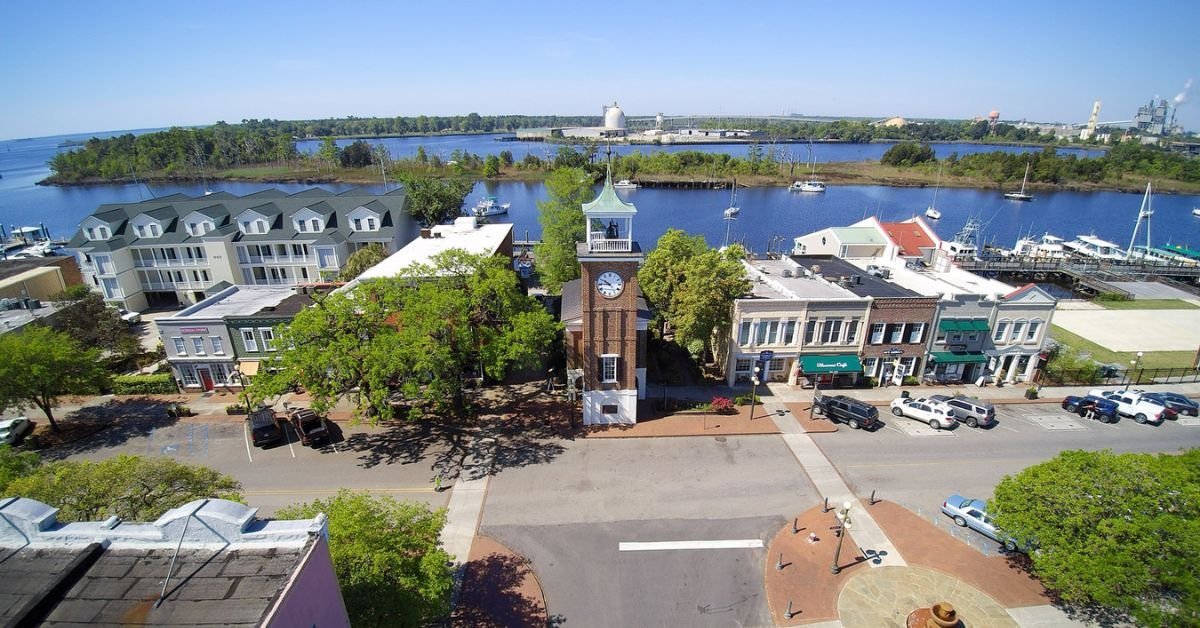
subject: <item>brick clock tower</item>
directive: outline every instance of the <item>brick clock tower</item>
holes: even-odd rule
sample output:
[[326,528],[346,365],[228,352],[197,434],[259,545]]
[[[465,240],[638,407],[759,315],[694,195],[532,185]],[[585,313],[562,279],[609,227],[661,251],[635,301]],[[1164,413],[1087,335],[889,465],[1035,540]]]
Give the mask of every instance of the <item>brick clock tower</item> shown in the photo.
[[581,278],[578,284],[579,305],[577,321],[569,321],[571,366],[582,372],[583,424],[631,424],[637,421],[638,400],[645,398],[645,352],[649,313],[638,286],[637,272],[644,257],[637,242],[632,239],[632,221],[637,212],[635,205],[621,201],[607,176],[603,188],[596,200],[582,206],[587,226],[587,241],[577,244],[577,257],[581,265]]

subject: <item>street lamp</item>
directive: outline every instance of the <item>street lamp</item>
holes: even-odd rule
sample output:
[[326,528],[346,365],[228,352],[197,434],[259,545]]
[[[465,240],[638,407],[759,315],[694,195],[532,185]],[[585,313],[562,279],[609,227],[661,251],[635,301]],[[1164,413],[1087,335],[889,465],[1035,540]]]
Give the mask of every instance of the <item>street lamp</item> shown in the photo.
[[[1132,376],[1133,371],[1138,370],[1141,364],[1143,356],[1143,352],[1139,351],[1135,360],[1130,361],[1131,366],[1130,373]],[[1131,382],[1127,376],[1126,381],[1126,385],[1124,390],[1128,391]],[[1140,379],[1140,372],[1138,376],[1139,381]]]
[[759,375],[761,371],[760,367],[756,365],[753,370],[752,383],[752,400],[749,420],[753,420],[754,416],[755,406],[757,398],[756,391],[760,381]]
[[852,504],[847,500],[835,514],[840,524],[840,529],[838,535],[838,542],[836,547],[835,554],[831,568],[831,573],[835,575],[840,573],[839,559],[843,541],[847,533],[852,527],[850,512]]

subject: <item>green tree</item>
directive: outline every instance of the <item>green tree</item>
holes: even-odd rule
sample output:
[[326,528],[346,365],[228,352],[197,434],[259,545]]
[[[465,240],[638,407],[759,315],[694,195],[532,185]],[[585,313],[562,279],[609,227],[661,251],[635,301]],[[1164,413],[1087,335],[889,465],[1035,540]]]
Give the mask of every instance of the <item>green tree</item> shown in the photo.
[[29,475],[41,465],[41,458],[37,453],[29,451],[19,451],[6,444],[0,444],[0,495],[9,496],[13,494],[9,492],[7,487],[15,480]]
[[499,176],[500,172],[500,159],[495,155],[488,155],[485,160],[482,173],[485,178],[490,178]]
[[935,160],[935,153],[929,146],[911,142],[903,142],[893,146],[886,151],[880,160],[882,164],[897,166],[908,166]]
[[745,254],[741,246],[735,245],[720,251],[708,247],[702,235],[692,236],[678,229],[669,229],[659,240],[639,271],[639,284],[654,307],[660,324],[669,324],[674,331],[676,343],[686,348],[690,341],[697,340],[707,344],[728,332],[733,300],[745,294],[751,287],[741,262]]
[[312,518],[322,512],[328,516],[329,544],[334,566],[353,626],[427,626],[449,613],[450,594],[453,587],[452,557],[440,547],[439,536],[446,520],[445,509],[431,511],[426,504],[342,490],[331,498],[283,508],[275,515],[280,518]]
[[356,168],[366,167],[374,163],[374,158],[371,147],[365,140],[357,140],[340,151],[340,162],[343,167]]
[[325,137],[321,146],[318,150],[318,157],[325,162],[331,170],[340,160],[341,151],[332,137]]
[[85,394],[99,391],[108,383],[109,375],[99,362],[101,349],[94,347],[86,349],[67,335],[42,326],[29,326],[19,332],[0,335],[0,398],[0,409],[33,405],[43,411],[53,431],[57,433],[60,429],[53,415],[53,408],[57,407],[60,396],[71,394]]
[[100,294],[89,289],[85,286],[74,286],[52,298],[60,307],[54,318],[54,326],[84,347],[98,347],[117,356],[126,356],[140,351],[139,339],[131,333],[128,324],[122,320],[117,310],[107,305]]
[[408,198],[410,214],[423,226],[429,227],[443,223],[461,213],[463,202],[473,187],[473,182],[456,179],[440,179],[406,174],[400,176]]
[[1065,451],[1055,458],[1004,478],[996,488],[992,508],[997,514],[996,523],[1015,539],[1036,539],[1038,550],[1030,554],[1033,572],[1070,604],[1098,606],[1131,614],[1138,625],[1200,625],[1200,449],[1191,449],[1179,455],[1117,454],[1110,452]]
[[58,519],[63,522],[97,520],[113,516],[129,521],[152,521],[168,510],[197,499],[216,498],[241,501],[241,485],[237,481],[210,468],[181,463],[169,458],[121,455],[101,461],[57,461],[38,467],[23,477],[13,480],[8,487],[8,493],[41,501],[59,508]]
[[538,202],[539,219],[542,229],[542,240],[534,246],[538,274],[544,287],[552,294],[560,292],[562,284],[580,276],[580,268],[576,255],[576,243],[586,241],[586,223],[581,206],[593,198],[592,179],[582,168],[560,168],[552,172],[545,183],[549,198]]
[[351,254],[339,275],[339,279],[343,281],[349,281],[357,277],[366,270],[378,264],[388,257],[386,250],[381,243],[371,243]]

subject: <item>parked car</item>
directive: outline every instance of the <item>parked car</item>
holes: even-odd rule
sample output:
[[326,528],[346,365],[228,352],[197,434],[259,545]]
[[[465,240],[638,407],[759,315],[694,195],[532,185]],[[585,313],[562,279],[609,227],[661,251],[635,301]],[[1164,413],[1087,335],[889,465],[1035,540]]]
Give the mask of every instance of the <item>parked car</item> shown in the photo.
[[973,428],[980,427],[989,427],[997,423],[995,407],[989,402],[970,397],[958,395],[952,397],[938,394],[927,398],[932,401],[941,401],[951,408],[955,419],[959,422],[964,423]]
[[320,444],[326,444],[330,442],[330,434],[324,418],[307,408],[291,408],[288,412],[290,423],[298,435],[302,444],[307,446],[314,447]]
[[246,419],[247,428],[250,433],[252,444],[257,447],[263,447],[284,442],[286,437],[276,417],[273,408],[261,408],[250,413]]
[[1119,414],[1116,402],[1103,397],[1087,395],[1089,396],[1067,396],[1062,403],[1062,408],[1070,412],[1076,413],[1082,418],[1094,418],[1106,423],[1116,423],[1119,419]]
[[841,395],[831,396],[818,394],[814,396],[813,409],[815,413],[823,414],[831,420],[844,422],[853,429],[875,429],[881,425],[878,416],[878,410],[873,406],[862,401]]
[[25,416],[10,419],[0,420],[0,443],[11,445],[19,444],[33,429],[36,424]]
[[1135,391],[1142,393],[1145,397],[1160,400],[1168,407],[1180,414],[1194,417],[1200,415],[1200,403],[1176,392],[1151,392]]
[[1176,413],[1159,400],[1153,398],[1145,397],[1139,392],[1124,390],[1109,390],[1096,389],[1089,391],[1088,395],[1103,397],[1117,403],[1117,408],[1120,415],[1134,418],[1137,423],[1142,424],[1148,423],[1157,424],[1161,423],[1165,418]]
[[954,426],[957,422],[952,409],[945,402],[941,401],[923,398],[913,398],[901,397],[892,401],[890,405],[892,414],[901,417],[915,419],[926,423],[935,430],[948,429]]
[[122,320],[131,325],[136,324],[141,322],[141,316],[140,312],[130,311],[119,307],[117,310]]
[[1033,545],[1027,542],[1021,543],[1005,534],[996,526],[986,509],[986,504],[983,500],[967,498],[957,494],[953,494],[944,501],[941,509],[943,513],[952,518],[957,525],[970,528],[1000,543],[1009,551],[1026,551]]

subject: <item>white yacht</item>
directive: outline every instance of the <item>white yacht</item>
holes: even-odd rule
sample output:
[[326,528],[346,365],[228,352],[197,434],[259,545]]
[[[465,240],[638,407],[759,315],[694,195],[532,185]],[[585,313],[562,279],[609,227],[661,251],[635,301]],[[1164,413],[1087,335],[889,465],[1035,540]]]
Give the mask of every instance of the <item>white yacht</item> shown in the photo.
[[1004,198],[1010,200],[1023,201],[1027,202],[1033,200],[1033,195],[1026,193],[1026,187],[1031,164],[1027,162],[1027,166],[1020,192],[1009,192],[1004,194]]
[[510,207],[511,203],[499,203],[495,196],[487,196],[479,201],[472,209],[471,212],[475,217],[483,217],[506,214]]
[[736,216],[740,213],[740,207],[737,206],[736,201],[736,193],[737,189],[736,178],[733,182],[731,196],[730,206],[725,209],[723,213],[725,218],[732,218]]
[[636,189],[640,187],[638,184],[627,179],[623,179],[613,184],[613,188],[618,189]]
[[810,155],[811,172],[809,181],[794,181],[789,187],[789,191],[808,193],[824,193],[826,190],[826,185],[817,179],[815,173],[815,159],[812,155],[812,143],[810,139],[809,151]]
[[1063,248],[1068,254],[1095,259],[1117,261],[1126,259],[1126,251],[1118,244],[1104,240],[1093,235],[1079,235],[1076,239],[1062,244]]
[[1068,257],[1068,253],[1063,249],[1064,239],[1048,233],[1046,233],[1039,238],[1029,236],[1018,239],[1015,245],[1008,253],[1012,256],[1039,259],[1062,259]]
[[1192,209],[1192,215],[1198,217],[1200,217],[1200,207],[1197,207]]

